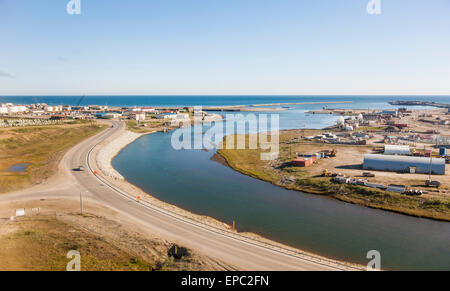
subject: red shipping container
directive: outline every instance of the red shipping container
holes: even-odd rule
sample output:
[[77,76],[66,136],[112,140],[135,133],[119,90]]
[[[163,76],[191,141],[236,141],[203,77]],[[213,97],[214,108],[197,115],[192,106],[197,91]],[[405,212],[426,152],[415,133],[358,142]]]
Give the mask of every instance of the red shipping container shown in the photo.
[[311,165],[311,161],[312,161],[310,158],[306,159],[302,158],[298,158],[293,161],[293,166],[300,167],[307,167]]

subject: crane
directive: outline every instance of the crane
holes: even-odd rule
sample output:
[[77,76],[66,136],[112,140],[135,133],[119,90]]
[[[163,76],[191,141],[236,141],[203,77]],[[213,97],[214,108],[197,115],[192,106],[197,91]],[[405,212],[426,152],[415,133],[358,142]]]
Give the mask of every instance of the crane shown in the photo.
[[79,107],[83,100],[85,99],[86,95],[83,95],[76,104],[75,107]]

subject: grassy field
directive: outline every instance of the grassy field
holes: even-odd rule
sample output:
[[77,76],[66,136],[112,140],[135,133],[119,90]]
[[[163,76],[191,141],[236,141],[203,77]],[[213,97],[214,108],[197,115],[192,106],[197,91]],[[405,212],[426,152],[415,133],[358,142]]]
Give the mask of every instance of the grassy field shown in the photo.
[[[81,254],[81,271],[117,271],[186,270],[201,270],[206,267],[198,262],[196,258],[189,255],[179,261],[168,257],[167,252],[170,245],[156,241],[141,239],[137,240],[134,235],[120,233],[120,236],[127,236],[126,245],[121,245],[117,240],[117,235],[111,238],[59,220],[51,216],[36,216],[23,218],[13,222],[8,222],[0,227],[0,271],[18,270],[23,271],[65,271],[67,264],[70,260],[66,256],[69,251],[76,250]],[[147,251],[143,253],[135,249],[137,245],[139,249],[143,248]],[[114,229],[120,229],[118,225]]]
[[[57,170],[57,165],[64,152],[68,149],[86,138],[95,134],[106,126],[88,121],[75,121],[62,125],[7,128],[0,129],[0,193],[3,193],[27,187],[34,184],[39,183],[48,178]],[[10,172],[9,169],[12,165],[29,164],[26,172]]]
[[[284,131],[280,133],[280,157],[275,161],[264,161],[260,159],[261,150],[252,150],[246,149],[242,150],[226,149],[226,144],[224,140],[224,149],[219,150],[219,154],[223,156],[229,166],[239,172],[271,183],[288,189],[301,191],[313,194],[325,195],[346,202],[421,217],[425,217],[440,220],[450,221],[450,198],[446,196],[426,195],[419,197],[414,197],[367,187],[354,185],[343,185],[332,183],[328,177],[321,177],[322,169],[336,169],[346,174],[358,172],[363,172],[355,164],[361,163],[358,158],[372,149],[368,146],[344,146],[328,145],[320,143],[314,144],[303,142],[290,142],[304,132],[298,131]],[[338,147],[338,158],[322,160],[317,164],[307,168],[293,167],[290,163],[297,152],[306,153]],[[410,185],[424,183],[409,178],[409,176],[394,173],[382,175],[377,173],[377,181],[386,184],[400,182],[394,178],[397,174],[402,183],[408,181]],[[250,139],[247,134],[246,139]],[[312,134],[309,132],[304,135]]]
[[71,227],[53,218],[45,217],[40,218],[28,219],[16,223],[16,229],[10,233],[0,237],[0,270],[24,270],[31,271],[35,270],[48,271],[63,271],[70,260],[66,258],[66,254],[71,250],[79,251],[82,256],[82,270],[148,270],[152,267],[147,263],[107,243],[100,238],[80,229]]
[[126,121],[126,125],[128,130],[136,133],[145,133],[152,132],[156,130],[163,130],[164,128],[164,121],[154,119],[156,120],[150,120],[145,122],[146,126],[138,126],[136,120],[128,120]]

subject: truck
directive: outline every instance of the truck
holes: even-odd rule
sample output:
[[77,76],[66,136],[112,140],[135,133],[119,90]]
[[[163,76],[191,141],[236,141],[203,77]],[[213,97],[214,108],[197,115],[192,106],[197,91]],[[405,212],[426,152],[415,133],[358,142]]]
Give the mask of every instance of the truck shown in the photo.
[[375,177],[375,174],[374,174],[370,172],[363,172],[363,177]]
[[425,183],[426,186],[429,187],[434,187],[439,188],[441,184],[439,181],[435,180],[427,179]]

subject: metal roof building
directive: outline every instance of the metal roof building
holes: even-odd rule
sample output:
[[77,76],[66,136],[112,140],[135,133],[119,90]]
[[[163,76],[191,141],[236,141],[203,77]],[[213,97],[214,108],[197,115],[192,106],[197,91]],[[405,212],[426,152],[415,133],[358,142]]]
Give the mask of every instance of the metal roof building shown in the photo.
[[405,145],[385,145],[384,154],[387,155],[410,155],[411,153],[410,147]]
[[396,172],[410,172],[411,168],[415,168],[416,173],[428,174],[430,170],[430,161],[431,163],[431,170],[432,174],[445,175],[446,164],[445,163],[445,159],[439,158],[433,158],[431,162],[429,158],[423,157],[403,156],[389,155],[369,154],[364,155],[364,169],[369,170],[391,171]]

